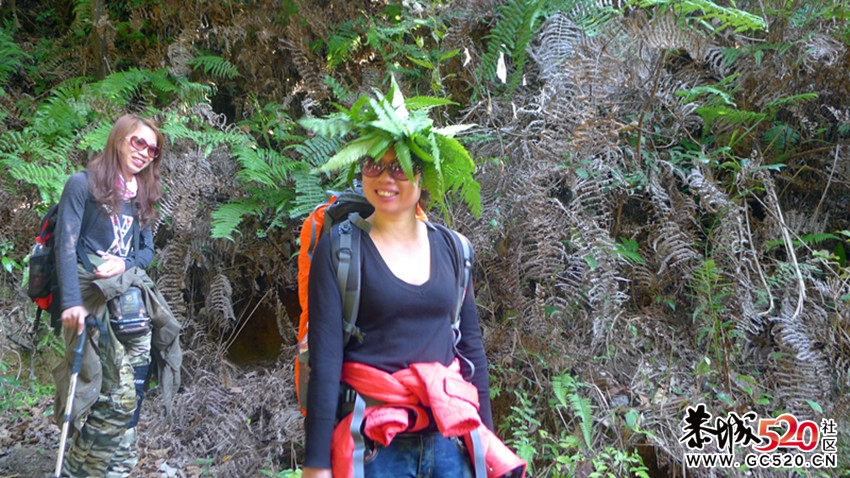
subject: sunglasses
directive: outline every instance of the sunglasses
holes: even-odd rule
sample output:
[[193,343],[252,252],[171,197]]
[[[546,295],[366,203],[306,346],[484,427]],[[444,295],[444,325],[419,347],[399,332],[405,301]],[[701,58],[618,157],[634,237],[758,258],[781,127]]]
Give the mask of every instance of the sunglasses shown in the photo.
[[148,144],[145,139],[141,138],[137,136],[132,136],[128,138],[130,144],[134,149],[138,151],[142,151],[147,150],[147,153],[150,158],[155,159],[159,157],[161,150],[159,147]]
[[[364,176],[372,178],[378,177],[386,170],[388,170],[391,177],[396,180],[401,181],[408,181],[409,179],[405,172],[399,163],[396,161],[386,165],[380,161],[368,160],[361,161],[361,171]],[[414,165],[414,173],[419,173],[418,168]]]

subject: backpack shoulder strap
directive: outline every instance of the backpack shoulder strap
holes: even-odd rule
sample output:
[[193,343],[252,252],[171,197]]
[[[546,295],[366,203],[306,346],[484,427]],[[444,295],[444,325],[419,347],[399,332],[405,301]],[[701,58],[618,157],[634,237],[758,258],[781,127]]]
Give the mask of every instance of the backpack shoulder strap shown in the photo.
[[442,225],[434,223],[428,223],[436,229],[447,235],[451,238],[457,262],[457,277],[456,282],[457,292],[457,300],[453,316],[452,327],[456,332],[455,343],[459,342],[460,338],[459,333],[460,313],[467,289],[471,273],[473,257],[473,253],[471,245],[468,239],[463,235]]
[[131,202],[131,207],[133,218],[133,223],[132,227],[133,233],[133,252],[134,258],[137,258],[140,244],[140,237],[141,225],[138,218],[137,214],[138,210],[135,201]]
[[[311,232],[310,233],[310,241],[307,250],[308,259],[312,260],[313,253],[314,251],[321,233],[327,232],[326,224],[323,222],[322,226],[318,226],[317,223],[316,215],[320,209],[329,207],[327,203],[323,203],[314,207],[313,211],[307,216],[310,223]],[[306,223],[301,227],[306,227]],[[321,227],[322,231],[319,231],[319,227]],[[323,220],[327,218],[323,218]]]
[[[77,242],[77,253],[78,259],[83,265],[88,272],[94,272],[94,267],[85,252],[83,242],[86,232],[90,230],[93,226],[98,212],[97,207],[97,203],[93,195],[89,192],[85,203],[81,225],[80,233]],[[89,170],[83,170],[88,179]]]
[[459,299],[456,306],[455,313],[455,320],[459,325],[461,308],[466,295],[471,273],[473,258],[473,253],[470,241],[463,235],[455,231],[451,231],[456,243],[456,252],[460,251],[458,255],[461,264],[462,272],[458,274],[458,281]]
[[471,380],[475,372],[475,365],[468,359],[461,354],[457,347],[462,337],[460,327],[462,306],[466,296],[468,284],[470,280],[473,258],[473,252],[470,241],[463,235],[442,225],[434,223],[427,223],[447,235],[452,239],[453,248],[456,256],[457,270],[457,278],[456,282],[457,294],[457,299],[454,310],[451,326],[453,334],[453,341],[452,346],[456,356],[466,364],[469,369],[469,374],[463,378]]
[[361,265],[360,256],[360,246],[361,234],[364,228],[368,231],[369,224],[354,212],[345,220],[331,228],[331,246],[332,260],[335,266],[343,307],[343,323],[344,345],[348,344],[352,336],[359,341],[363,341],[363,334],[356,325],[357,317],[359,309]]

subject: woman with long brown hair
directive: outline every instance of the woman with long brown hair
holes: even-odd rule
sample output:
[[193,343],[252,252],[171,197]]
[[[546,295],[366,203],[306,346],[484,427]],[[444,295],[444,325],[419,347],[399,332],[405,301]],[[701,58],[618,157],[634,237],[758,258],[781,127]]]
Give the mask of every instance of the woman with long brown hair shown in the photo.
[[84,327],[90,327],[90,338],[84,345],[83,362],[73,400],[71,445],[64,461],[62,476],[127,476],[135,463],[135,429],[151,361],[151,343],[156,344],[161,383],[169,398],[179,383],[179,326],[165,301],[144,270],[154,259],[152,226],[158,218],[156,205],[162,195],[159,167],[164,137],[153,121],[134,115],[124,115],[112,126],[103,151],[92,160],[85,171],[74,174],[66,182],[59,205],[56,246],[56,262],[62,323],[65,331],[66,358],[54,372],[57,382],[56,411],[64,410],[65,390],[72,351]]

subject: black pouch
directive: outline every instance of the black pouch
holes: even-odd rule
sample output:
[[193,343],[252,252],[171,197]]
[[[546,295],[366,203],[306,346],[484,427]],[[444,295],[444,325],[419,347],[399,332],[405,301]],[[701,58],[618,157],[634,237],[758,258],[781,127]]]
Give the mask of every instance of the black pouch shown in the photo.
[[141,291],[138,287],[132,286],[120,295],[115,297],[107,302],[107,306],[110,319],[110,324],[115,334],[119,339],[132,338],[142,335],[150,331],[151,323],[151,319],[146,310]]
[[53,253],[52,249],[45,248],[39,244],[33,248],[29,261],[29,278],[27,286],[27,290],[28,296],[32,299],[47,297],[52,291],[52,282],[55,277],[54,273],[54,268]]

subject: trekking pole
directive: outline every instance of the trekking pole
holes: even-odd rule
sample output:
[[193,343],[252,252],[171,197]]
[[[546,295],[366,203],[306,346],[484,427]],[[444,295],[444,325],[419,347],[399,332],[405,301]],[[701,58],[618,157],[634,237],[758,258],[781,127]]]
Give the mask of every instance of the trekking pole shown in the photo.
[[70,384],[68,396],[66,401],[64,421],[61,432],[55,471],[55,478],[60,478],[64,454],[65,444],[67,437],[71,419],[72,407],[79,372],[80,374],[84,344],[86,339],[87,329],[90,316],[85,318],[85,323],[81,333],[78,337],[77,343],[74,349],[74,356],[71,369]]

